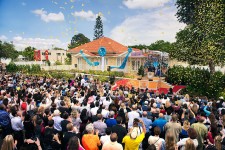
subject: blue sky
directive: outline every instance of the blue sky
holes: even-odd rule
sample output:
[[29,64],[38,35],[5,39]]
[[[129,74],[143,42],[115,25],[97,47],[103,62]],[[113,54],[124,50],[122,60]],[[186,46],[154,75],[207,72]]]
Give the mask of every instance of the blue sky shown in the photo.
[[176,11],[176,7],[174,6],[175,0],[0,0],[0,40],[7,41],[12,41],[18,50],[21,50],[28,46],[33,46],[40,49],[50,48],[54,46],[66,48],[73,35],[78,33],[82,33],[92,40],[94,32],[95,19],[98,14],[102,16],[104,28],[104,36],[111,38],[125,45],[144,44],[150,44],[158,40],[174,41],[176,32],[185,27],[185,25],[178,22],[175,16]]

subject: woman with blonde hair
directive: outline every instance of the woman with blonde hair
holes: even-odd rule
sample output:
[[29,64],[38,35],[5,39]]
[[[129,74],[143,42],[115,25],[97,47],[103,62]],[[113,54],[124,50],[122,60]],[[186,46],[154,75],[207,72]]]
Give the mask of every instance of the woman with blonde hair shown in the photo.
[[172,132],[168,132],[166,135],[165,142],[165,146],[166,150],[177,150],[177,147],[175,142],[175,138]]
[[76,111],[72,111],[71,114],[72,122],[74,127],[76,127],[79,131],[80,125],[81,121],[82,122],[79,116],[79,113]]
[[221,142],[223,141],[222,137],[219,135],[217,136],[216,136],[214,140],[215,146],[217,149],[218,150],[222,150],[222,146]]
[[17,141],[14,142],[13,136],[11,135],[7,135],[3,140],[2,147],[1,145],[1,150],[16,150],[17,148],[16,147]]
[[188,139],[185,144],[185,150],[196,150],[196,148],[193,141],[190,139]]

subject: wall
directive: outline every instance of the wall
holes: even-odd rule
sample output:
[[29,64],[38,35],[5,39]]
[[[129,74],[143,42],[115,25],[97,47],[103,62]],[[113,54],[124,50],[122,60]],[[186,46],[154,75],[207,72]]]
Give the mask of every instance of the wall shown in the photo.
[[[64,50],[48,50],[49,53],[51,53],[51,55],[48,55],[48,60],[52,63],[54,64],[57,60],[62,63],[64,64],[65,63],[65,59],[67,56],[66,55],[66,51]],[[41,50],[40,52],[41,56],[41,60],[46,60],[45,54],[44,54],[46,50]],[[56,54],[59,53],[60,53],[60,55]]]

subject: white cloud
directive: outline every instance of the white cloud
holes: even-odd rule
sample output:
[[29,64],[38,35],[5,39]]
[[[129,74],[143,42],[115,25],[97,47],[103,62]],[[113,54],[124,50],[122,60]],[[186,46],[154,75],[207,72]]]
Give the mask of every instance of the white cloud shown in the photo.
[[0,40],[2,41],[6,41],[8,38],[4,35],[0,35]]
[[[88,21],[95,21],[97,16],[100,14],[95,14],[90,10],[86,11],[82,11],[78,12],[76,11],[73,13],[71,14],[75,17],[78,17],[84,19]],[[100,13],[102,20],[105,21],[106,19],[104,16],[103,17],[101,13]]]
[[185,24],[179,23],[175,15],[175,9],[168,8],[164,8],[159,13],[158,11],[148,12],[141,14],[129,17],[123,21],[120,25],[116,26],[111,32],[111,33],[110,37],[113,39],[126,45],[145,44],[149,45],[150,44],[158,40],[163,40],[173,42],[175,41],[175,36],[179,29],[183,29],[185,26]]
[[39,9],[32,11],[33,13],[39,16],[40,16],[43,21],[48,22],[52,21],[56,22],[60,21],[64,21],[64,14],[61,12],[57,13],[59,14],[55,13],[47,13],[47,11],[45,11],[42,9]]
[[124,0],[123,3],[125,6],[131,9],[138,9],[138,8],[142,9],[155,8],[163,6],[168,2],[171,0]]
[[67,47],[69,43],[70,42],[62,42],[58,39],[52,39],[36,38],[24,38],[20,36],[17,36],[13,38],[13,43],[15,46],[17,50],[25,50],[23,49],[29,46],[36,47],[34,48],[41,49],[52,49],[52,47],[58,47],[62,48],[67,49]]
[[17,41],[21,41],[23,38],[21,36],[17,36],[12,38],[14,39],[12,40]]

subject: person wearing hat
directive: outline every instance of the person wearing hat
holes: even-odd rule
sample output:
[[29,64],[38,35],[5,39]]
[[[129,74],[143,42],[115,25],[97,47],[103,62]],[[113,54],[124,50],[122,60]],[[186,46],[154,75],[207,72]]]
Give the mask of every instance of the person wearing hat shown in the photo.
[[143,131],[139,136],[137,131],[134,127],[133,129],[131,128],[129,133],[123,138],[122,143],[126,144],[125,145],[125,150],[138,150],[139,148],[139,146],[143,140],[145,136],[146,132],[146,130],[144,122],[141,120],[139,120],[139,123],[141,123],[143,130]]

